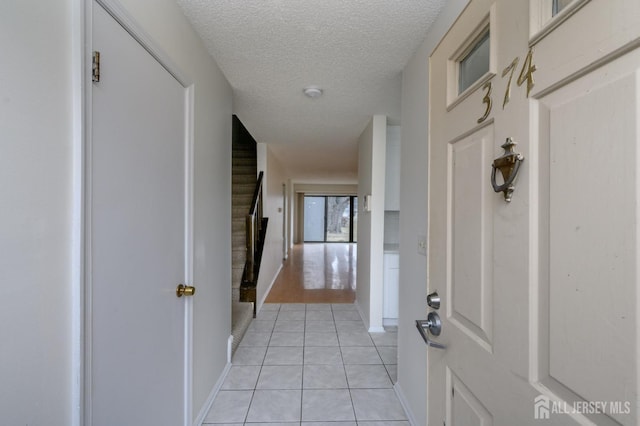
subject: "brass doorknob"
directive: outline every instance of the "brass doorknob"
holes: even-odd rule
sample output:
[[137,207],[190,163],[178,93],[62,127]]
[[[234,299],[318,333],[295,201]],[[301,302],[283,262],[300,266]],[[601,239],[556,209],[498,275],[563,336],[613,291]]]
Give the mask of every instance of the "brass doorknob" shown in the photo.
[[183,284],[179,284],[177,287],[176,292],[177,297],[188,296],[193,296],[195,293],[195,287],[193,286],[188,286]]

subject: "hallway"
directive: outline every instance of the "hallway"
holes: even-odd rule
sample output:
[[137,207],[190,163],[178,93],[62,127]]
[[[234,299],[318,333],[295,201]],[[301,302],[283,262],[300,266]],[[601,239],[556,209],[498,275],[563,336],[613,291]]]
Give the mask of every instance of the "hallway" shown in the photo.
[[273,286],[266,300],[267,303],[353,303],[355,299],[357,255],[357,245],[353,243],[308,243],[306,244],[296,244],[290,252],[289,258],[283,263],[283,267],[275,281]]
[[203,424],[284,424],[289,425],[329,423],[333,425],[408,425],[404,411],[393,389],[397,374],[397,330],[389,328],[386,333],[368,333],[355,305],[357,245],[340,243],[320,244],[313,243],[294,246],[260,311],[249,327],[232,359],[232,366]]
[[404,426],[409,424],[402,407],[393,389],[397,372],[397,334],[395,329],[384,333],[368,333],[354,304],[276,304],[270,303],[264,305],[242,340],[233,358],[231,369],[203,424],[285,424],[289,425],[322,424],[313,422],[329,422],[333,425],[391,425]]

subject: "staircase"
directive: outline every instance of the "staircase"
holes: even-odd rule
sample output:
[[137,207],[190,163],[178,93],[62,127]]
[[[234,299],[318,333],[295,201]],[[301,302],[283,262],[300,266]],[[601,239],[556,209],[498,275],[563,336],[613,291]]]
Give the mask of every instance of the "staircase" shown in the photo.
[[257,165],[256,142],[237,117],[233,115],[232,148],[232,293],[232,322],[233,348],[234,353],[252,320],[254,307],[252,303],[240,303],[240,287],[246,262],[246,217],[249,212],[256,186],[257,172]]

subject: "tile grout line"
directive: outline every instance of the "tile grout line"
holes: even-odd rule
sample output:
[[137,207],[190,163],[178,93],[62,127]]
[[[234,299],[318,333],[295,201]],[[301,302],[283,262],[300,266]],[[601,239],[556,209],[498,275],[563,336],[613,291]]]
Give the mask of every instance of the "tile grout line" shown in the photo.
[[344,374],[345,374],[345,379],[347,386],[347,388],[349,395],[354,422],[355,422],[357,426],[357,417],[355,411],[355,405],[353,401],[349,379],[347,372],[342,349],[343,347],[340,341],[338,334],[337,326],[335,323],[335,317],[333,307],[331,305],[332,315],[334,319],[334,324],[336,331],[336,333],[341,360]]
[[[268,339],[264,357],[263,357],[258,374],[254,388],[252,392],[252,395],[243,424],[247,424],[248,422],[249,414],[251,410],[251,407],[254,401],[255,396],[258,389],[258,383],[263,369],[267,354],[269,350],[271,340],[275,327],[275,320],[274,322],[274,326],[269,333],[269,339]],[[280,308],[279,306],[276,312],[276,322],[279,314]]]
[[[352,388],[348,376],[344,357],[343,348],[345,348],[339,338],[338,329],[336,322],[334,307],[330,303],[330,309],[332,317],[332,324],[337,340],[337,348],[350,397],[351,409],[353,416],[353,422],[357,424],[358,420],[355,410],[355,406],[353,395],[353,390],[381,390],[386,388],[371,387],[361,388]],[[248,425],[259,426],[259,423],[248,423],[249,415],[258,387],[259,380],[264,368],[270,348],[275,348],[275,346],[271,346],[273,335],[276,331],[276,324],[279,318],[281,309],[278,307],[273,327],[269,333],[269,337],[265,351],[260,363],[260,367],[256,381],[245,417],[243,424]],[[307,360],[306,354],[307,344],[307,330],[307,322],[308,304],[304,304],[303,330],[302,349],[301,357],[302,361],[301,367],[300,412],[299,421],[294,422],[301,426],[303,422],[303,410],[304,406],[303,402],[305,377],[304,373]],[[393,387],[393,380],[389,371],[388,366],[383,359],[380,350],[384,347],[394,347],[394,345],[388,346],[378,346],[370,333],[367,333],[379,359]],[[335,387],[326,389],[336,391],[340,389]],[[348,420],[333,420],[327,422],[333,422],[346,421]],[[276,365],[285,365],[283,364],[273,364]]]

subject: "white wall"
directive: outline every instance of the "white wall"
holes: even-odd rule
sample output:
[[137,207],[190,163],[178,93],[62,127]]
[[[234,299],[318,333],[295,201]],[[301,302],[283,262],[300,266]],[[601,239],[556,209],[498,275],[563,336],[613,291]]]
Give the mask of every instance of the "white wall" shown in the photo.
[[0,423],[8,425],[72,424],[72,338],[71,289],[72,173],[73,144],[72,121],[72,35],[71,0],[44,1],[38,0],[5,0],[0,3],[0,51],[2,55],[0,74],[0,284],[2,291],[0,302]]
[[396,211],[400,210],[400,194],[401,190],[400,181],[401,138],[400,126],[387,126],[386,153],[385,184],[385,210]]
[[[69,425],[74,421],[73,346],[72,330],[77,326],[72,315],[73,279],[80,272],[72,260],[74,231],[79,226],[73,222],[74,176],[74,125],[73,100],[78,100],[78,86],[71,84],[80,50],[79,35],[71,30],[79,28],[82,0],[11,0],[0,2],[0,49],[3,59],[0,69],[0,176],[2,200],[0,211],[0,280],[3,296],[0,300],[0,338],[3,348],[0,352],[0,424]],[[121,0],[123,5],[183,72],[195,82],[195,282],[199,295],[194,300],[194,415],[199,411],[226,365],[226,345],[230,330],[230,190],[232,90],[173,0]]]
[[179,8],[174,0],[120,0],[123,5],[173,61],[195,84],[195,263],[194,284],[197,288],[197,295],[194,299],[194,345],[193,408],[195,417],[205,402],[226,364],[227,339],[231,333],[231,235],[230,231],[231,215],[231,153],[232,89]]
[[404,397],[409,409],[412,413],[416,424],[422,425],[426,424],[426,383],[427,379],[426,364],[427,350],[415,327],[415,319],[425,319],[427,314],[426,297],[426,256],[417,253],[418,235],[427,235],[427,184],[428,97],[429,57],[432,51],[469,0],[448,0],[420,48],[405,67],[403,73],[401,130],[402,138],[401,162],[400,239],[400,271],[398,349],[398,381],[396,387]]
[[[258,310],[262,305],[265,298],[283,263],[283,248],[284,240],[283,235],[284,201],[282,184],[286,184],[287,180],[284,169],[279,161],[265,143],[258,143],[258,165],[267,163],[262,169],[265,173],[263,187],[263,215],[269,218],[265,243],[258,280],[257,291]],[[265,160],[259,159],[262,151]]]
[[[357,249],[358,253],[357,272],[356,303],[365,323],[370,331],[382,331],[383,283],[384,217],[386,134],[386,116],[375,115],[359,138],[358,187],[358,232]],[[364,208],[365,195],[371,195],[371,212],[365,212]]]

